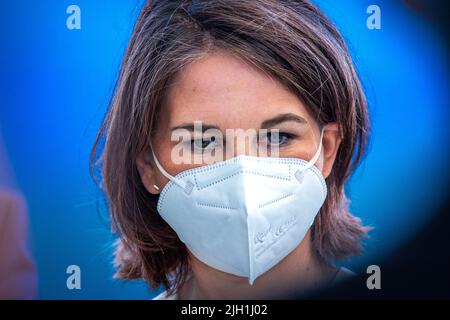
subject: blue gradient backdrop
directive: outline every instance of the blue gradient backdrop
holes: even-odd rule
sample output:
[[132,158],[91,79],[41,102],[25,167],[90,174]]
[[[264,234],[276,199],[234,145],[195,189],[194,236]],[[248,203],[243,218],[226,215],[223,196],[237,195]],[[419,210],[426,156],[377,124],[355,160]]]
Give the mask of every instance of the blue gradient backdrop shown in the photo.
[[[57,1],[42,0],[38,1],[0,1],[0,125],[18,186],[27,198],[31,222],[31,248],[38,265],[41,299],[148,299],[157,294],[140,281],[126,283],[113,279],[111,236],[104,203],[89,175],[88,166],[89,152],[113,88],[120,62],[143,0],[113,1]],[[447,194],[441,187],[449,175],[448,111],[449,91],[447,55],[439,35],[426,21],[397,1],[315,1],[338,26],[347,40],[368,95],[373,126],[372,139],[367,157],[347,186],[353,212],[375,228],[366,244],[366,254],[345,263],[356,271],[363,271],[367,264],[378,262],[426,223],[432,209]],[[71,264],[80,265],[82,272],[82,289],[69,291],[66,287],[66,267]],[[380,5],[382,13],[382,30],[366,29],[366,8],[371,4]],[[66,7],[76,3],[81,9],[81,30],[67,30],[66,25]]]

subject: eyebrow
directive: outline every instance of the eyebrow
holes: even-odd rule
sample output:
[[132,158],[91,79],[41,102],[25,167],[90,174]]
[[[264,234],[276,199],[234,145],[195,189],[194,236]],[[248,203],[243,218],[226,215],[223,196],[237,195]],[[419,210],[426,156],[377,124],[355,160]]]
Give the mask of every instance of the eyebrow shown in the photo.
[[[263,121],[260,128],[269,128],[284,122],[290,122],[288,121],[296,122],[301,124],[305,124],[308,122],[300,116],[296,115],[292,113],[284,113],[286,114],[281,114],[273,118]],[[178,125],[171,128],[172,131],[180,129],[185,129],[194,132],[195,128],[194,123],[183,123],[185,124]],[[203,132],[209,129],[216,129],[220,130],[220,128],[214,125],[206,124],[202,123],[202,132]]]
[[302,124],[306,124],[307,122],[304,118],[295,114],[291,113],[284,113],[286,114],[281,114],[273,118],[263,121],[261,125],[261,128],[268,128],[272,127],[281,123],[290,121],[295,122]]

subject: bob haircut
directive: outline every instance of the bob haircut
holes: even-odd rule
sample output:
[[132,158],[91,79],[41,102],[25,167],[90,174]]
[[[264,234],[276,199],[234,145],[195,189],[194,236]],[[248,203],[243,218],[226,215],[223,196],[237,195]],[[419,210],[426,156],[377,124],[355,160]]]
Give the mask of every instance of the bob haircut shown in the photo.
[[189,269],[187,249],[170,226],[161,218],[156,209],[159,196],[150,194],[144,187],[137,169],[136,160],[139,154],[150,151],[150,139],[156,128],[157,113],[165,107],[165,97],[172,80],[186,65],[207,54],[216,51],[227,52],[244,60],[275,78],[302,101],[321,126],[333,121],[338,124],[342,141],[331,173],[327,178],[328,195],[312,226],[313,249],[324,260],[340,260],[362,252],[361,239],[366,236],[369,229],[348,211],[348,203],[343,186],[363,156],[367,145],[369,130],[369,121],[366,99],[346,45],[340,33],[316,6],[305,0],[189,0],[185,1],[155,0],[145,4],[136,23],[123,60],[113,96],[91,153],[91,173],[106,195],[114,231],[118,236],[118,245],[115,256],[117,272],[115,276],[124,279],[143,279],[153,288],[162,285],[172,294],[185,282]]

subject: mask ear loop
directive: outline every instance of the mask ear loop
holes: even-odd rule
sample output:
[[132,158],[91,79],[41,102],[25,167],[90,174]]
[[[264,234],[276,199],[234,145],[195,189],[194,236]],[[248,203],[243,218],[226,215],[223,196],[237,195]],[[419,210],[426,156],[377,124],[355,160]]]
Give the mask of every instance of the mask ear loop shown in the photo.
[[191,194],[194,185],[190,181],[186,182],[183,181],[169,174],[163,167],[159,162],[153,150],[153,148],[151,144],[150,143],[150,147],[152,154],[153,158],[157,167],[162,174],[171,181],[177,185],[184,190],[187,194]]
[[315,154],[312,158],[306,165],[305,167],[298,169],[294,175],[300,183],[303,181],[304,172],[313,166],[317,161],[320,156],[322,148],[322,141],[323,137],[324,127],[322,127],[319,141],[319,145],[317,150]]

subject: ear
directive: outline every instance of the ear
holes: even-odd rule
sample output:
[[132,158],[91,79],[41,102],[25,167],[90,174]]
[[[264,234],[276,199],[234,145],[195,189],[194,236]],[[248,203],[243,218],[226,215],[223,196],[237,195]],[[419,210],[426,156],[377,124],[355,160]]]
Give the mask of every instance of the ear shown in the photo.
[[329,123],[324,127],[323,138],[323,163],[322,174],[326,179],[330,175],[342,138],[341,138],[338,125],[335,123]]
[[159,188],[156,182],[155,170],[151,162],[151,158],[147,149],[137,156],[136,165],[142,182],[148,192],[152,194],[159,194]]

